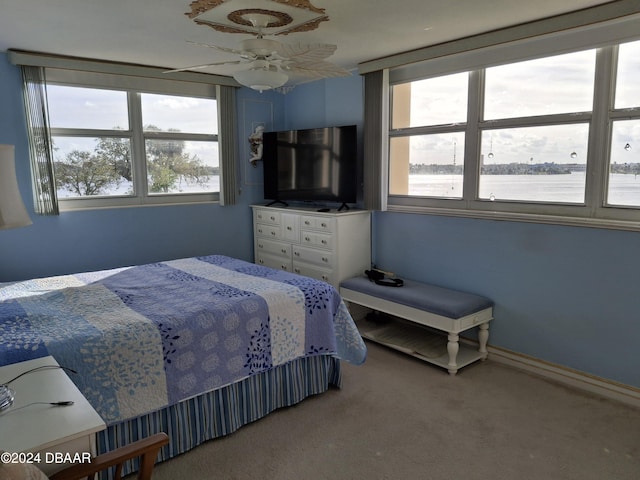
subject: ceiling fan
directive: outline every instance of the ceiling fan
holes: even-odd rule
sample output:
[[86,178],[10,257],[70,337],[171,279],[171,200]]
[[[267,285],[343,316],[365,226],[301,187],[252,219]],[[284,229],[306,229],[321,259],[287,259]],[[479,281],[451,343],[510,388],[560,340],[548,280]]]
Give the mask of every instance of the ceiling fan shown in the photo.
[[297,83],[325,78],[349,76],[350,72],[337,65],[325,60],[335,52],[338,47],[328,44],[287,44],[265,38],[262,30],[274,19],[271,15],[263,13],[253,13],[246,18],[255,26],[255,38],[246,39],[241,42],[240,48],[236,49],[196,42],[188,42],[198,45],[209,47],[224,52],[238,55],[241,59],[192,66],[170,70],[165,73],[202,69],[217,65],[234,64],[248,64],[249,68],[235,72],[233,76],[239,83],[261,92],[265,90],[281,87],[293,76],[299,79]]

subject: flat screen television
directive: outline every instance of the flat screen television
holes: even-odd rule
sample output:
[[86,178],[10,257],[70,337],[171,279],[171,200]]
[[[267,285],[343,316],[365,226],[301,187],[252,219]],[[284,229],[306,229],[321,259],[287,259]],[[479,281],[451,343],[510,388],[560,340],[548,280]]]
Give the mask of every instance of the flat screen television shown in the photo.
[[332,202],[341,203],[341,208],[348,208],[347,204],[357,202],[357,125],[268,132],[263,133],[264,199],[287,205],[287,201],[314,202]]

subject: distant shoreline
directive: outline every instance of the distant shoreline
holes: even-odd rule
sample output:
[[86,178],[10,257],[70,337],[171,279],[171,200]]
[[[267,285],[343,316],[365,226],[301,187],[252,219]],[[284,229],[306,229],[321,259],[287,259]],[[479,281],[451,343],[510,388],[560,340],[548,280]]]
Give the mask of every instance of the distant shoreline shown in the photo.
[[[482,164],[480,173],[484,175],[568,175],[574,172],[586,172],[586,164],[571,163],[569,164],[545,163],[532,164],[524,163],[510,163],[506,164]],[[463,174],[464,165],[448,164],[409,164],[409,174],[444,175],[459,174]],[[640,163],[619,164],[615,163],[610,166],[610,173],[627,174],[631,174],[636,175],[640,174]]]

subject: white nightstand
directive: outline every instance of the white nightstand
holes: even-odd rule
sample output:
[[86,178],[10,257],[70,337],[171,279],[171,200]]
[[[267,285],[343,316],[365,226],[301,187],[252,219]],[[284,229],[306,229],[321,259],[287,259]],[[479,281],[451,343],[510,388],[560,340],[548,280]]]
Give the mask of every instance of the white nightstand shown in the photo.
[[[0,449],[9,452],[41,452],[40,468],[49,475],[66,466],[57,462],[52,454],[59,453],[95,453],[95,433],[107,428],[104,422],[69,378],[62,368],[38,370],[27,374],[12,382],[9,386],[15,393],[15,402],[13,406],[0,415]],[[36,367],[47,365],[59,365],[52,356],[0,367],[0,384],[7,382],[22,373]],[[74,401],[72,406],[56,406],[40,404],[28,405],[34,402],[58,402],[61,401]]]

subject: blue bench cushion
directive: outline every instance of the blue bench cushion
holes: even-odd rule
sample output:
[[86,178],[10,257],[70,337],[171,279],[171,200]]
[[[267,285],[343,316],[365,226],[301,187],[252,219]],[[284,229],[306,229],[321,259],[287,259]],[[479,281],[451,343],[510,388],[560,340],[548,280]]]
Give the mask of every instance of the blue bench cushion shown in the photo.
[[449,318],[457,319],[493,306],[493,301],[479,295],[467,293],[405,279],[403,287],[391,287],[378,285],[370,280],[365,276],[358,276],[346,280],[341,283],[341,287],[429,312]]

